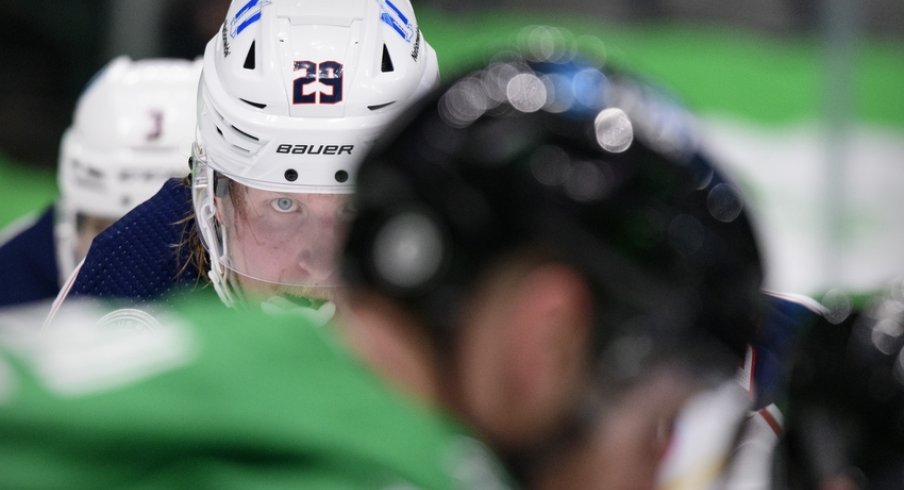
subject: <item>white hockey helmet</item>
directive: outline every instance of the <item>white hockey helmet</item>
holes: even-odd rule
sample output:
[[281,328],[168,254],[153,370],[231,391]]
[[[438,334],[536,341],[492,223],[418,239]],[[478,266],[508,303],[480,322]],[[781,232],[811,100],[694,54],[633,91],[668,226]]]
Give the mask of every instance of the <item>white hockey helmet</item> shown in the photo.
[[196,115],[194,109],[202,60],[154,59],[133,61],[123,55],[112,60],[96,74],[77,101],[72,124],[63,135],[59,157],[58,182],[61,194],[57,221],[58,261],[63,277],[68,276],[81,258],[76,250],[78,215],[114,221],[154,194],[168,178],[187,175]]
[[[234,225],[225,209],[227,188],[239,184],[247,188],[275,193],[339,198],[352,192],[357,165],[384,127],[418,96],[439,84],[436,56],[418,28],[410,0],[232,0],[221,30],[207,45],[198,96],[198,126],[193,173],[193,194],[197,220],[211,262],[210,278],[225,304],[232,305],[236,291],[234,272],[263,282],[288,286],[334,287],[333,279],[304,278],[285,270],[265,272],[239,256],[242,252]],[[281,227],[286,230],[270,248],[281,250],[270,259],[292,262],[293,254],[307,253],[301,243],[319,239],[309,226],[293,222]],[[277,239],[263,234],[254,235],[259,243]],[[333,245],[319,247],[321,253]]]

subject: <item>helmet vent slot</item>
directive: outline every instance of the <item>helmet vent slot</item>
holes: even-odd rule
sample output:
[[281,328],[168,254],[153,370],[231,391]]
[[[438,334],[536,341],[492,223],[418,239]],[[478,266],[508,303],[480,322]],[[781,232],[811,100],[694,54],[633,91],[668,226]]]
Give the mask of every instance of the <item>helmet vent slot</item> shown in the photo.
[[231,127],[237,132],[242,135],[254,141],[259,141],[259,138],[252,135],[239,129],[233,125]]
[[240,98],[241,101],[247,104],[257,108],[259,109],[263,109],[267,107],[267,104],[255,102]]
[[397,101],[391,101],[386,103],[367,106],[369,110],[374,111],[387,107],[395,103]]
[[386,45],[384,43],[383,47],[382,56],[381,70],[383,73],[392,72],[394,71],[394,67]]
[[251,45],[244,61],[243,68],[250,70],[255,70],[255,41],[252,41]]

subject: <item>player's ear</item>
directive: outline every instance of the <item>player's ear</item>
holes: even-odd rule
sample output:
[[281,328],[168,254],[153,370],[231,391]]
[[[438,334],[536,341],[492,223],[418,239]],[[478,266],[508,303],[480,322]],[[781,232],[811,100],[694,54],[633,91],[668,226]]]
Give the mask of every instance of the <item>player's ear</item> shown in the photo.
[[572,268],[561,264],[550,263],[537,266],[524,276],[518,285],[508,326],[509,342],[512,348],[511,380],[514,384],[518,397],[536,407],[554,419],[581,391],[588,372],[593,309],[589,288],[579,273]]

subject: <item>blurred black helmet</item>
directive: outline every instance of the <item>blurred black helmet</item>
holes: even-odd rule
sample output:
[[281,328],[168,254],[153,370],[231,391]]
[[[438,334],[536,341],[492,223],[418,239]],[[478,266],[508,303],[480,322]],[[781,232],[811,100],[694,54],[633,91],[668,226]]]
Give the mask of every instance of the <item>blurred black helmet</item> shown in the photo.
[[690,127],[681,110],[640,80],[616,69],[580,61],[534,61],[517,56],[499,59],[446,85],[421,102],[419,108],[389,132],[361,166],[356,194],[358,213],[344,251],[344,270],[350,286],[376,290],[398,299],[418,315],[440,341],[454,331],[462,301],[488,265],[519,251],[536,250],[583,273],[595,294],[597,348],[609,371],[629,375],[654,354],[670,351],[690,353],[688,346],[724,347],[733,363],[741,357],[755,332],[759,316],[762,270],[756,241],[737,190],[699,152]]

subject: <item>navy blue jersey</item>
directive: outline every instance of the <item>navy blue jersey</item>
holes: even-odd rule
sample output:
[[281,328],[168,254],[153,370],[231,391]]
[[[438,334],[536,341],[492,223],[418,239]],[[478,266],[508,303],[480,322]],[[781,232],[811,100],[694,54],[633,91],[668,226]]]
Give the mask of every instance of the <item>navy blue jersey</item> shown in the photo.
[[57,263],[54,234],[55,208],[51,205],[29,226],[0,245],[0,306],[7,306],[55,298],[60,287],[60,276]]
[[199,271],[189,261],[188,247],[180,247],[187,232],[195,226],[192,209],[191,189],[179,179],[169,179],[155,195],[131,211],[95,238],[69,294],[90,296],[122,300],[135,303],[164,300],[177,290],[195,286],[201,283]]

